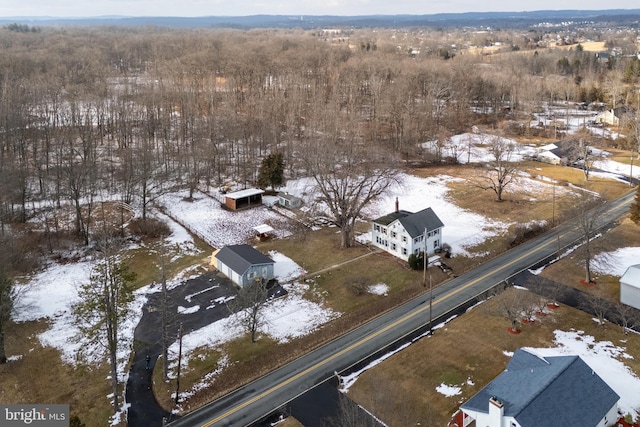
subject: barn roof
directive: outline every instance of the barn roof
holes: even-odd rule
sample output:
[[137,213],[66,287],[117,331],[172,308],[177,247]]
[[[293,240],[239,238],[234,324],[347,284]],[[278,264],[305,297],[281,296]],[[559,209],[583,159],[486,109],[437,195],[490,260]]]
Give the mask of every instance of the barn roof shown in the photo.
[[252,188],[248,189],[241,190],[234,192],[225,194],[225,197],[228,198],[236,200],[239,199],[256,195],[265,193],[264,192],[264,191],[260,189],[254,188]]

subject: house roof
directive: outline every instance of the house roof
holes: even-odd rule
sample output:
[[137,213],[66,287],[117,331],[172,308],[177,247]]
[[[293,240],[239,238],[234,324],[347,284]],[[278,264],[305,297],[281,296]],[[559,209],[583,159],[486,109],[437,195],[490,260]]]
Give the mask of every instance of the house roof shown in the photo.
[[263,194],[264,192],[263,190],[254,188],[249,188],[251,189],[246,189],[226,194],[225,195],[226,198],[234,199],[238,199],[246,197],[255,196],[253,195]]
[[627,269],[623,275],[620,279],[620,282],[634,287],[640,288],[640,264],[636,264],[638,265],[633,265],[627,268]]
[[552,143],[542,146],[537,148],[540,151],[550,151],[559,147],[556,144]]
[[276,195],[280,198],[292,201],[297,200],[301,200],[300,198],[294,195],[288,193],[280,192]]
[[403,210],[398,210],[374,220],[373,222],[379,224],[386,226],[397,220],[401,223],[409,235],[413,238],[424,234],[425,227],[428,230],[434,230],[445,226],[439,218],[431,208],[426,208],[426,209],[413,213]]
[[416,237],[424,234],[425,228],[428,230],[434,230],[445,226],[439,218],[431,208],[427,208],[425,209],[413,214],[399,219],[400,222],[411,237]]
[[566,140],[555,142],[556,148],[548,150],[556,156],[560,158],[566,158],[570,161],[576,160],[580,157],[579,153],[580,153],[579,147],[580,145],[580,141],[575,139],[570,139]]
[[398,210],[393,212],[373,220],[373,222],[382,225],[386,226],[398,219],[406,217],[414,213],[408,211],[402,210]]
[[240,245],[232,245],[223,247],[215,256],[218,260],[230,268],[235,272],[240,275],[244,274],[253,265],[274,264],[274,261],[269,257],[263,254],[251,246],[244,244]]
[[504,403],[504,416],[513,417],[521,427],[552,427],[560,425],[596,425],[619,400],[619,396],[578,356],[563,356],[541,357],[519,348],[507,366],[506,370],[464,404],[460,408],[480,412],[489,413],[489,399],[493,397]]

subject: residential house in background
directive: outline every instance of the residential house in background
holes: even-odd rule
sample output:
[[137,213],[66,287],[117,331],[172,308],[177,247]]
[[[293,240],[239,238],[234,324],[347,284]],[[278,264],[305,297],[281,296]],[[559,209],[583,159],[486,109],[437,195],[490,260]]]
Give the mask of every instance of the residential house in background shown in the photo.
[[575,139],[568,139],[545,145],[537,148],[537,152],[535,158],[538,161],[545,163],[556,165],[566,165],[571,164],[581,159],[580,141]]
[[620,302],[622,303],[640,310],[640,264],[629,266],[620,279]]
[[605,111],[595,116],[593,120],[596,124],[606,124],[612,126],[620,126],[620,121],[625,115],[629,114],[633,114],[633,110],[627,107],[623,106],[619,107]]
[[442,233],[443,223],[430,207],[415,213],[399,209],[399,203],[397,198],[395,211],[372,221],[372,245],[382,249],[397,257],[407,261],[410,255],[424,252],[426,246],[427,256],[442,249]]
[[225,275],[235,283],[241,287],[261,279],[268,281],[274,278],[274,261],[251,246],[244,244],[232,245],[224,247],[212,255],[212,262],[219,271]]
[[541,357],[523,349],[517,349],[505,371],[461,406],[462,418],[462,425],[468,425],[475,420],[476,426],[489,427],[555,427],[559,426],[604,427],[614,426],[619,418],[617,405],[620,398],[579,356],[563,356]]

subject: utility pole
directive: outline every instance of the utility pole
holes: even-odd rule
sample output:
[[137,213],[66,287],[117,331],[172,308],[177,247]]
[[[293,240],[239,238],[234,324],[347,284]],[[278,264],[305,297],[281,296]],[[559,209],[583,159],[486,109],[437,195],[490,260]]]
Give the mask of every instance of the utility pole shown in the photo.
[[180,377],[181,363],[182,349],[183,329],[183,325],[181,321],[179,331],[179,351],[178,360],[177,377],[176,386],[175,403],[177,406],[179,399],[179,391]]
[[554,181],[553,189],[552,208],[552,226],[555,226],[555,206],[556,188],[556,184]]
[[161,279],[161,311],[162,345],[163,369],[163,380],[167,382],[168,376],[168,367],[169,363],[168,358],[168,322],[167,285],[164,254],[161,257],[161,270],[162,274]]
[[433,332],[432,327],[432,313],[433,293],[433,289],[432,284],[431,275],[429,272],[429,290],[430,288],[429,297],[429,335],[432,335]]
[[633,187],[633,150],[630,157],[630,169],[629,182],[629,186],[632,187]]
[[[424,245],[423,268],[423,287],[427,288],[426,287],[427,283],[427,276],[428,254],[428,230],[425,226],[424,237]],[[432,335],[432,300],[433,300],[431,275],[430,272],[428,276],[429,290],[429,334]]]
[[424,243],[423,264],[423,287],[427,288],[426,287],[426,281],[427,265],[428,261],[427,252],[427,229],[425,226],[424,237]]

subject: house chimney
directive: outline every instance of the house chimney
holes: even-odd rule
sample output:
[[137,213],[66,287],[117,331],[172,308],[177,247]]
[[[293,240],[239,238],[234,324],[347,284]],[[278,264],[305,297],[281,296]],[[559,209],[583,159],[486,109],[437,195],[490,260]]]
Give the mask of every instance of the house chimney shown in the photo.
[[493,396],[489,398],[489,415],[488,424],[492,426],[498,426],[502,425],[502,419],[504,415],[504,403],[497,398]]
[[395,212],[399,212],[399,204],[398,197],[396,197],[395,204]]

